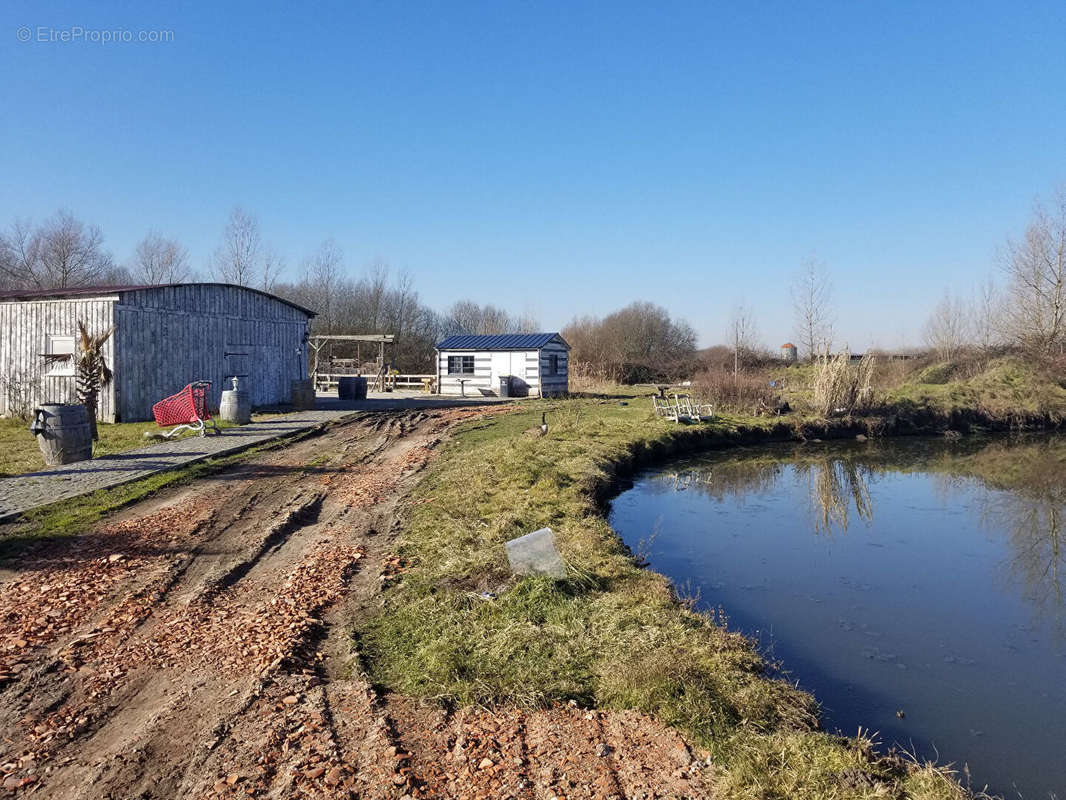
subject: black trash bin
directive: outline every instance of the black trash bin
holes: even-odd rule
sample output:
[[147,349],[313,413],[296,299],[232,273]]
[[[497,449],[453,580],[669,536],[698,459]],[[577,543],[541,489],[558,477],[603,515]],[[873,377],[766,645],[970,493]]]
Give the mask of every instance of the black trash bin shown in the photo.
[[338,378],[338,397],[342,400],[354,401],[367,399],[367,377],[352,376]]
[[511,397],[511,376],[500,376],[499,397],[503,398],[507,398]]

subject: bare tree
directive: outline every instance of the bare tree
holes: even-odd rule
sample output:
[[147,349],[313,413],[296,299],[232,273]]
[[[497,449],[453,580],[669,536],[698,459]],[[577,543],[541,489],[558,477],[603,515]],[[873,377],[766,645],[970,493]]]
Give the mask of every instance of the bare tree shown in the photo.
[[136,280],[149,284],[177,283],[188,280],[190,276],[187,250],[176,240],[166,238],[156,231],[150,231],[136,246],[131,268],[131,272]]
[[127,274],[115,265],[111,255],[103,249],[103,236],[96,226],[86,225],[67,211],[61,209],[35,230],[29,222],[17,221],[8,233],[0,237],[0,271],[8,284],[20,288],[63,288],[121,281]]
[[734,359],[734,381],[738,379],[740,363],[743,355],[755,351],[758,335],[757,328],[752,313],[743,303],[739,303],[734,309],[730,318],[727,335]]
[[[320,312],[312,324],[316,333],[390,333],[396,337],[390,349],[393,365],[400,369],[416,372],[426,371],[433,366],[433,346],[439,339],[443,326],[439,316],[420,302],[410,275],[404,272],[393,275],[387,264],[379,261],[372,264],[367,273],[357,280],[350,277],[344,268],[339,247],[329,240],[310,258],[305,261],[303,278],[295,285],[277,284],[277,294]],[[359,352],[357,347],[338,344],[332,351],[338,357],[353,357]]]
[[1003,343],[1005,310],[1002,292],[991,277],[976,287],[970,313],[969,327],[974,344],[986,353]]
[[333,238],[324,241],[315,254],[307,259],[304,268],[304,284],[309,294],[309,300],[317,312],[316,329],[322,333],[337,333],[337,324],[338,296],[343,275],[343,254]]
[[232,209],[221,242],[214,254],[214,268],[219,278],[226,282],[244,286],[251,286],[259,280],[261,267],[260,262],[262,244],[258,221],[255,217],[238,206]]
[[470,300],[461,300],[453,304],[447,315],[447,327],[451,332],[485,335],[535,331],[539,326],[538,321],[529,314],[514,316],[504,309],[488,304],[482,306]]
[[794,311],[795,336],[799,340],[807,358],[812,361],[820,351],[828,352],[832,346],[832,331],[833,323],[831,311],[832,286],[826,265],[812,257],[804,262],[799,272],[794,276],[791,288],[791,294]]
[[925,343],[936,352],[939,359],[947,361],[951,360],[964,345],[969,334],[968,315],[967,310],[962,300],[954,296],[950,291],[946,291],[926,322],[923,331]]
[[269,246],[264,249],[262,260],[262,274],[261,287],[264,291],[273,292],[278,284],[281,275],[285,268],[286,264],[285,259],[275,250]]
[[31,223],[24,220],[16,220],[11,226],[9,232],[0,236],[0,285],[10,288],[33,288],[40,287],[37,268],[40,239],[34,235]]
[[1056,192],[1050,205],[1036,204],[1032,220],[1021,242],[1008,242],[1005,269],[1008,280],[1008,306],[1007,321],[1011,338],[1017,344],[1032,353],[1040,354],[1061,353],[1066,349],[1066,186]]

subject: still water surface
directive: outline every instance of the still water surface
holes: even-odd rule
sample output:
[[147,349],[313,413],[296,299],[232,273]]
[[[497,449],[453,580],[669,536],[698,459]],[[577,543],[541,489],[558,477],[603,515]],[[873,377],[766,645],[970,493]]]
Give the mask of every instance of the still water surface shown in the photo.
[[1066,796],[1066,439],[1011,441],[984,439],[951,443],[927,440],[761,447],[678,461],[641,475],[612,504],[611,523],[628,545],[685,591],[699,594],[702,608],[722,607],[733,626],[755,637],[801,686],[813,692],[823,705],[825,727],[853,735],[861,726],[922,755],[969,767],[975,789],[985,785],[1008,797]]

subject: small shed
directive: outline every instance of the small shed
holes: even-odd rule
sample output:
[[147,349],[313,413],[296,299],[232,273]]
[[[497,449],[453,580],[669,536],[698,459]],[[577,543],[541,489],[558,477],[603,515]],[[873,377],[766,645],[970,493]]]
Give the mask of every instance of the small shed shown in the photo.
[[796,363],[798,359],[798,353],[797,348],[792,342],[787,342],[781,346],[781,356],[784,361],[788,363]]
[[568,358],[570,347],[558,332],[541,333],[488,335],[455,335],[446,338],[437,345],[437,384],[439,393],[449,395],[501,395],[501,384],[508,385],[511,396],[557,396],[568,392]]
[[9,415],[45,402],[75,402],[76,390],[72,364],[61,362],[47,367],[41,354],[74,352],[78,322],[83,321],[92,334],[116,328],[106,345],[104,355],[115,377],[99,398],[98,419],[106,422],[150,420],[152,404],[197,379],[212,382],[209,403],[217,408],[222,390],[230,387],[226,376],[245,375],[240,387],[250,393],[253,406],[266,406],[290,401],[292,379],[306,379],[308,372],[308,327],[314,312],[274,295],[248,287],[217,283],[191,283],[149,286],[100,286],[0,292],[0,415]]

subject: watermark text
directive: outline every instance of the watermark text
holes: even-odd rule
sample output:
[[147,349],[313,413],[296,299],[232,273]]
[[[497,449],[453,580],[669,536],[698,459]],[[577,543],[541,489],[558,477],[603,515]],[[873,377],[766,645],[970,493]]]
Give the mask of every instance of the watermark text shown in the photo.
[[19,26],[16,31],[16,40],[23,43],[46,43],[97,44],[101,45],[135,43],[169,43],[175,40],[174,30],[135,30],[123,28],[93,28],[74,25],[65,27],[45,26]]

